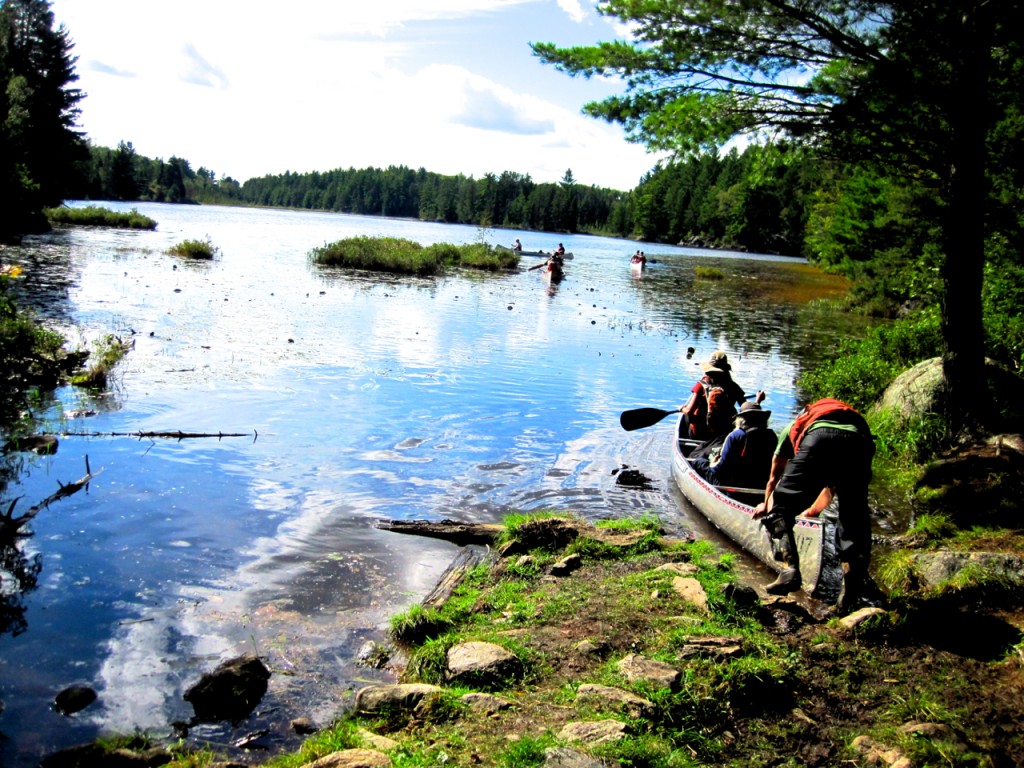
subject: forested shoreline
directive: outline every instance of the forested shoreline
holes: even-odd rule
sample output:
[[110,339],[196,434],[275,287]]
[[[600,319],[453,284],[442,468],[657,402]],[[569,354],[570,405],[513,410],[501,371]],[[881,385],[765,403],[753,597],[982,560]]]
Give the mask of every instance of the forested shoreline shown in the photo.
[[229,176],[219,177],[204,166],[194,171],[189,161],[175,156],[165,161],[140,155],[129,141],[112,148],[89,146],[89,159],[78,165],[74,198],[97,200],[238,204],[417,219],[427,221],[554,232],[599,234],[661,243],[701,245],[804,256],[802,243],[808,212],[805,204],[815,176],[814,163],[791,150],[756,146],[721,154],[711,153],[650,170],[633,190],[622,191],[577,183],[570,168],[558,183],[534,182],[529,175],[507,170],[478,178],[461,174],[450,176],[404,166],[354,168],[260,176],[241,183]]

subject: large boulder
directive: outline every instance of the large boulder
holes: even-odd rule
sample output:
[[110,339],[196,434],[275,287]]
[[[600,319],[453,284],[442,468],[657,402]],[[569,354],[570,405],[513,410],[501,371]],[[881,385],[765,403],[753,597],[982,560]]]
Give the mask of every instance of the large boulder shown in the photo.
[[[904,420],[931,414],[943,414],[947,406],[947,396],[943,374],[943,364],[939,356],[921,362],[899,374],[887,388],[874,409],[887,412]],[[984,369],[978,371],[976,388],[972,390],[970,397],[982,398],[981,408],[976,408],[977,414],[984,417],[987,423],[980,425],[987,431],[992,433],[1024,431],[1024,381],[1017,374],[987,359]]]

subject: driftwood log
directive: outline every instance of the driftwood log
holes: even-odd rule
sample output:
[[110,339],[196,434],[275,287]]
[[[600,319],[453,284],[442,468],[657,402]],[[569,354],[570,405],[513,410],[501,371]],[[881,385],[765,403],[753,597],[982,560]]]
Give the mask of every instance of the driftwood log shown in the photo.
[[59,433],[64,437],[78,436],[83,437],[120,437],[125,436],[129,437],[154,439],[159,438],[180,440],[185,439],[208,438],[244,437],[253,436],[254,440],[259,436],[255,430],[251,433],[200,432],[186,432],[179,430],[160,430],[158,431],[114,432],[96,432],[84,431]]
[[448,519],[438,521],[422,520],[384,520],[376,522],[375,527],[384,530],[447,540],[460,546],[475,545],[492,545],[504,530],[504,526],[496,524],[464,523]]
[[[584,536],[612,546],[628,547],[648,534],[643,531],[630,531],[624,532],[613,529],[599,528],[579,518],[541,517],[523,524],[517,529],[515,539],[501,547],[501,554],[505,556],[522,553],[538,547],[561,549],[576,538]],[[447,519],[437,520],[381,520],[374,525],[379,529],[447,540],[460,546],[475,545],[493,545],[506,530],[505,525],[484,523],[467,523]],[[662,537],[657,540],[658,547],[668,547],[692,541],[696,538],[691,533],[683,538],[670,538]]]
[[89,482],[98,474],[91,472],[88,456],[85,457],[86,474],[78,480],[63,484],[58,481],[58,490],[35,505],[19,516],[14,517],[14,509],[18,499],[12,501],[5,513],[0,514],[0,540],[8,540],[14,537],[27,535],[21,529],[41,511],[53,503],[74,494],[87,487]]

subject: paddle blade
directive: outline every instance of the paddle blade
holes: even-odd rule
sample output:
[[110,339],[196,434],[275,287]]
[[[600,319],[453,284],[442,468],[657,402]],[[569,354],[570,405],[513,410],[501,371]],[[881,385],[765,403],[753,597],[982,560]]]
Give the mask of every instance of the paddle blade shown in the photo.
[[647,407],[622,412],[620,416],[620,424],[623,429],[627,431],[632,431],[651,426],[659,422],[671,414],[678,414],[678,410],[665,410]]

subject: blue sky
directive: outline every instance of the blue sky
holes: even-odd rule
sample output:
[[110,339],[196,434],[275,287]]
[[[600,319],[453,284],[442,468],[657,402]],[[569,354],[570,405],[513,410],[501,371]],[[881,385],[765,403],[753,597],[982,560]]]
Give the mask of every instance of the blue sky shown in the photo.
[[540,63],[530,52],[529,42],[549,41],[563,45],[595,43],[625,34],[584,0],[294,0],[272,3],[232,0],[52,0],[53,15],[71,32],[82,91],[80,126],[95,144],[114,146],[123,139],[149,158],[178,156],[239,181],[265,174],[401,164],[445,174],[481,175],[509,170],[529,174],[536,182],[558,181],[569,168],[580,183],[631,190],[658,159],[625,139],[621,128],[581,115],[582,104],[624,90],[620,81],[574,79]]

